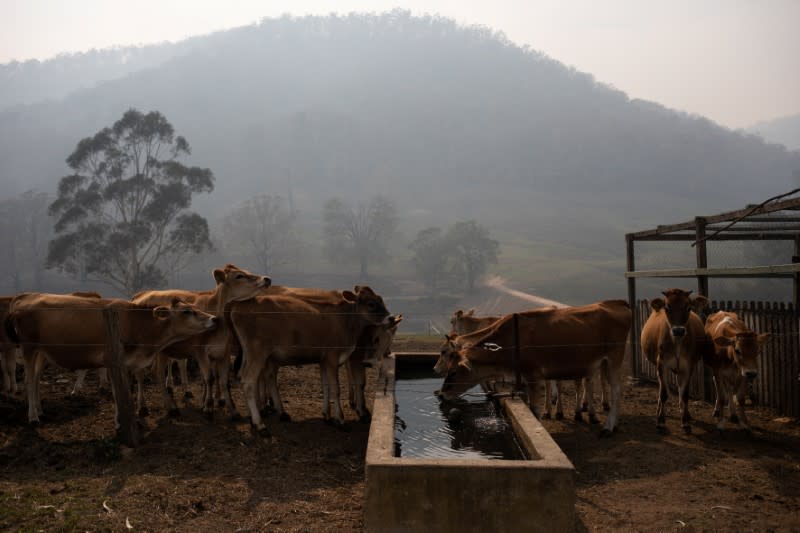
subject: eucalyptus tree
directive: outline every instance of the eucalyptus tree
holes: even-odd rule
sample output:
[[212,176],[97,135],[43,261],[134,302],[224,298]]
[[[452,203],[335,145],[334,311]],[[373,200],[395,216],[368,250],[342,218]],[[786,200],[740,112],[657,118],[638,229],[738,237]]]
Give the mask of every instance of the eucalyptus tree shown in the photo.
[[180,160],[191,153],[189,143],[181,136],[176,136],[173,127],[159,111],[145,113],[131,108],[115,123],[80,141],[66,160],[72,173],[60,179],[56,200],[49,206],[49,213],[56,217],[55,236],[49,243],[47,266],[90,280],[101,281],[129,295],[142,289],[162,286],[166,280],[164,265],[181,255],[200,252],[211,247],[207,220],[189,209],[194,195],[213,191],[214,177],[211,169],[186,166]]

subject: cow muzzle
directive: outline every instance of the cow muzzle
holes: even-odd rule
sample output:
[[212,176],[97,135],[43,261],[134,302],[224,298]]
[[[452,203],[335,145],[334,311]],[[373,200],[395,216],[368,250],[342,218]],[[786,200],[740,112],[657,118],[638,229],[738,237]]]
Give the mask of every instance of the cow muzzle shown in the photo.
[[675,326],[671,328],[671,332],[673,337],[680,338],[684,337],[686,334],[686,328],[682,326]]
[[749,370],[743,369],[742,372],[743,377],[744,377],[749,380],[755,379],[757,377],[758,373],[757,371],[753,370]]

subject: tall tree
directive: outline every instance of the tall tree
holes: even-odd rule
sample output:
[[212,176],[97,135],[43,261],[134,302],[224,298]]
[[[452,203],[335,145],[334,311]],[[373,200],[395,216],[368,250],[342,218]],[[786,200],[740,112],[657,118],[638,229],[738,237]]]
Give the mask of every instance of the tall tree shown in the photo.
[[383,261],[388,258],[388,243],[397,226],[396,208],[390,200],[380,195],[376,195],[367,204],[361,203],[355,209],[348,206],[340,199],[334,198],[325,203],[324,216],[326,245],[325,250],[328,257],[332,262],[343,263],[352,257],[358,258],[360,269],[360,277],[368,278],[368,268],[370,263]]
[[463,273],[468,290],[472,291],[478,278],[485,273],[490,263],[496,263],[499,247],[499,243],[489,237],[488,229],[478,224],[473,219],[465,222],[458,222],[449,228],[446,237],[452,247],[452,252],[457,260],[456,265]]
[[152,111],[146,114],[130,108],[111,128],[104,128],[91,137],[83,138],[66,161],[73,173],[60,179],[57,199],[50,205],[49,212],[56,217],[56,237],[50,242],[47,259],[48,267],[106,283],[129,295],[145,288],[161,286],[165,282],[164,263],[172,257],[193,252],[198,253],[211,247],[207,221],[198,214],[188,211],[194,194],[213,191],[213,173],[207,168],[185,166],[178,159],[190,154],[189,143],[181,136],[176,136],[173,127],[159,111]]
[[261,195],[248,200],[230,212],[225,218],[223,225],[224,238],[226,247],[241,250],[254,256],[260,267],[262,272],[269,273],[279,266],[287,264],[292,259],[297,243],[294,227],[294,217],[281,196]]

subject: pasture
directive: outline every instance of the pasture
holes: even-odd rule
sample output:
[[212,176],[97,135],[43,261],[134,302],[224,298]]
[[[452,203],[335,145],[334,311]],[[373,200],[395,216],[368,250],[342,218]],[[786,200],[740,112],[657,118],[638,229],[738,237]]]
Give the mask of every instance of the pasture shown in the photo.
[[[344,405],[349,432],[324,424],[320,411],[321,390],[317,366],[285,367],[280,372],[280,388],[293,422],[281,422],[270,416],[271,439],[253,436],[246,421],[228,422],[220,410],[212,423],[199,412],[197,402],[183,407],[180,419],[168,418],[153,384],[146,391],[151,413],[145,420],[145,443],[137,449],[122,448],[113,439],[113,402],[97,392],[96,374],[91,373],[84,396],[69,397],[74,375],[50,366],[45,371],[41,391],[45,415],[39,428],[28,427],[24,403],[0,400],[0,530],[18,531],[360,531],[363,527],[364,461],[369,425],[356,422],[356,414]],[[753,434],[731,429],[722,436],[716,431],[709,403],[691,402],[692,434],[682,433],[675,398],[669,400],[666,435],[658,434],[655,422],[656,386],[625,380],[618,431],[609,439],[597,439],[599,427],[571,421],[544,420],[546,428],[576,467],[576,531],[635,530],[639,531],[702,530],[800,530],[800,426],[794,420],[778,418],[768,410],[749,407]],[[395,350],[429,350],[434,346],[398,337]],[[234,385],[233,396],[242,414],[245,408],[239,387]],[[370,402],[377,375],[369,371],[367,389]],[[196,399],[201,393],[197,380],[191,385]],[[570,412],[573,396],[568,396],[564,412]]]

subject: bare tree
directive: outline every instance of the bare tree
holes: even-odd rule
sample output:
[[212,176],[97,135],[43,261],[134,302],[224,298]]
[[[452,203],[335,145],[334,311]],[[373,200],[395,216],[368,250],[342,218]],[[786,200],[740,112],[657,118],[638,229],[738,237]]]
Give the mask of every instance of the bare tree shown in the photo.
[[223,224],[224,239],[226,248],[233,248],[254,256],[260,267],[262,272],[272,272],[275,268],[289,263],[297,246],[297,237],[295,231],[295,216],[289,210],[283,198],[279,196],[261,195],[248,200],[236,208],[225,217]]
[[18,196],[0,202],[0,244],[5,254],[0,267],[0,275],[8,280],[16,293],[26,289],[43,290],[44,259],[47,252],[47,242],[52,234],[53,222],[46,212],[50,200],[48,195],[36,190],[29,190]]
[[354,257],[358,260],[360,268],[360,277],[368,278],[368,267],[370,263],[383,261],[388,258],[388,243],[397,226],[397,217],[395,205],[385,197],[376,195],[366,204],[360,204],[355,208],[351,208],[338,198],[333,198],[326,203],[324,209],[325,236],[326,240],[325,247],[326,254],[332,262],[343,263]]

